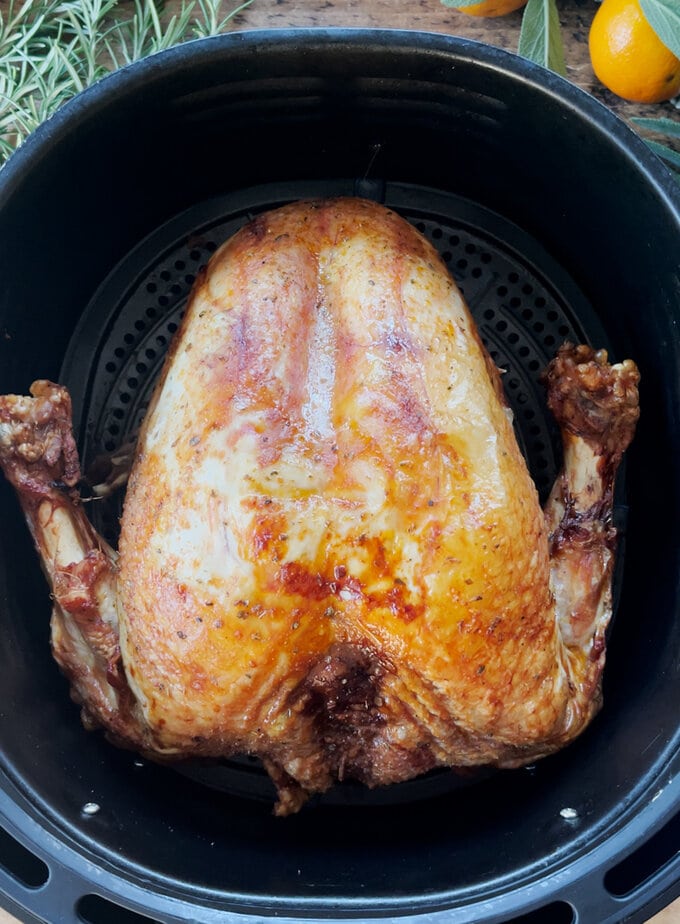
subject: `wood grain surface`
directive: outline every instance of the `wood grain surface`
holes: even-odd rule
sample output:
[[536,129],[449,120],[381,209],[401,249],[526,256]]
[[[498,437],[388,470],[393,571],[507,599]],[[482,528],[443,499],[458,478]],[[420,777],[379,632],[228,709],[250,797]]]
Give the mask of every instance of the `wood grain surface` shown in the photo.
[[[321,27],[380,28],[417,30],[448,33],[491,44],[516,52],[522,16],[521,11],[496,19],[477,19],[443,6],[440,0],[253,0],[250,6],[232,19],[231,30]],[[558,0],[569,79],[602,102],[633,128],[632,118],[641,116],[670,118],[680,123],[680,111],[671,103],[652,105],[638,105],[620,100],[599,84],[592,71],[589,59],[587,39],[589,26],[597,6],[596,0]],[[651,919],[654,924],[680,924],[680,899]],[[0,924],[17,924],[16,919],[0,908]],[[170,13],[178,4],[178,0],[167,0],[166,9]],[[7,0],[0,0],[0,10],[7,5]],[[594,921],[582,924],[599,924]]]

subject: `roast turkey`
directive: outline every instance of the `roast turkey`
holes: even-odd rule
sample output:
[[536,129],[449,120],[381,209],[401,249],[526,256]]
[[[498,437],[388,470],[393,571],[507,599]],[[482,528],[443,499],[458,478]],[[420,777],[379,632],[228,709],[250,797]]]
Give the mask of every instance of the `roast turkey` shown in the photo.
[[499,372],[487,354],[460,292],[436,251],[409,222],[381,205],[357,198],[296,202],[253,219],[220,248],[196,282],[139,435],[128,484],[117,552],[93,531],[79,496],[80,473],[67,389],[44,380],[33,383],[30,396],[0,397],[0,463],[19,496],[50,584],[53,601],[51,644],[88,727],[102,727],[113,742],[161,760],[250,754],[262,759],[278,790],[277,814],[287,814],[344,778],[374,787],[403,781],[436,768],[524,765],[565,746],[586,727],[600,706],[616,534],[611,522],[615,473],[638,420],[638,370],[631,360],[609,365],[605,351],[565,343],[544,373],[548,403],[563,433],[564,467],[543,510],[517,443]]

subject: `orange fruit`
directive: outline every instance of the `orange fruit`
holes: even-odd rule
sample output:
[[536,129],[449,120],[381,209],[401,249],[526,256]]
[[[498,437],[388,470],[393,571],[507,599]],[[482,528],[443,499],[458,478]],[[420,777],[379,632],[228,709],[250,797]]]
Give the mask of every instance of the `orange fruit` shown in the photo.
[[471,6],[457,8],[459,12],[463,13],[467,15],[482,17],[495,17],[507,14],[521,8],[526,5],[527,0],[480,0],[482,1]]
[[602,0],[591,24],[589,35],[589,47],[591,62],[595,75],[607,88],[620,97],[630,101],[646,103],[660,102],[670,99],[680,92],[680,61],[662,42],[645,17],[638,0]]

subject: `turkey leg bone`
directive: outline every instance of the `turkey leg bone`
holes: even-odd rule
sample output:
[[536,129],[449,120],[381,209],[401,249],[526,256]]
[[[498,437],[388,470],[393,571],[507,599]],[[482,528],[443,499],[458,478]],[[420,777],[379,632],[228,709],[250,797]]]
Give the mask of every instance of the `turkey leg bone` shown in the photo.
[[545,507],[551,555],[551,585],[555,600],[555,612],[563,644],[563,656],[573,694],[570,698],[570,710],[564,730],[565,743],[576,735],[599,709],[601,698],[599,689],[605,658],[605,633],[612,614],[612,574],[617,534],[612,522],[614,481],[622,456],[632,439],[639,415],[638,394],[639,372],[632,361],[609,365],[605,350],[596,351],[588,346],[565,344],[548,366],[542,378],[547,388],[547,402],[562,432],[564,462]]
[[80,478],[77,449],[72,432],[71,400],[65,388],[43,380],[33,383],[30,397],[11,395],[0,397],[0,466],[16,490],[53,595],[51,633],[54,656],[71,683],[72,696],[82,707],[84,724],[89,727],[104,725],[113,741],[143,750],[149,735],[139,723],[121,660],[118,629],[116,554],[94,530],[85,513],[77,488]]

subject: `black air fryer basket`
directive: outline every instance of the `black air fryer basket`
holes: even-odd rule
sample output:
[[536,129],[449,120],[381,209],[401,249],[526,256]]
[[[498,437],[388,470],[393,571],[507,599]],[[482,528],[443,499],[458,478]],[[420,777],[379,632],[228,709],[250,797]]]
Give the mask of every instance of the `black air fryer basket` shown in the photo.
[[[47,589],[12,490],[0,482],[0,884],[6,907],[24,920],[92,924],[348,920],[545,924],[641,922],[680,893],[680,675],[678,442],[680,438],[680,194],[666,170],[633,133],[593,99],[553,74],[497,49],[441,35],[389,31],[313,30],[240,33],[181,46],[119,72],[72,101],[34,135],[0,174],[0,393],[25,392],[36,377],[61,381],[70,387],[85,471],[133,439],[193,280],[220,242],[260,211],[302,197],[355,193],[386,203],[420,228],[439,249],[471,305],[514,407],[518,438],[543,497],[559,465],[559,444],[537,376],[564,339],[608,347],[612,359],[634,358],[642,371],[641,420],[617,499],[616,515],[622,538],[602,712],[586,732],[566,750],[525,769],[465,777],[441,772],[374,793],[346,783],[291,818],[273,818],[271,785],[259,764],[242,758],[215,766],[158,767],[85,731],[49,650]],[[97,527],[115,541],[121,498],[89,506]]]

